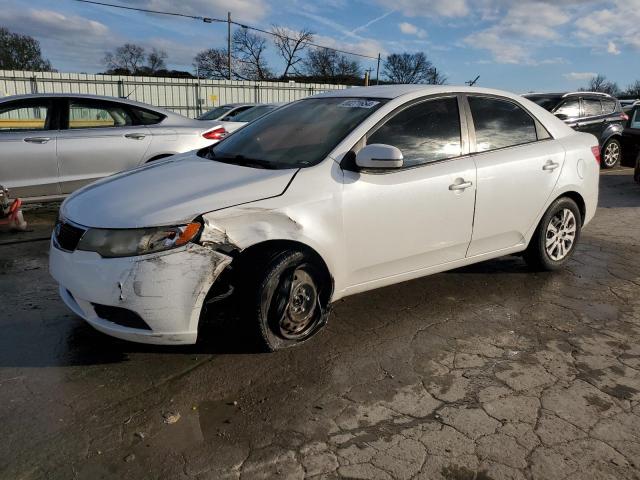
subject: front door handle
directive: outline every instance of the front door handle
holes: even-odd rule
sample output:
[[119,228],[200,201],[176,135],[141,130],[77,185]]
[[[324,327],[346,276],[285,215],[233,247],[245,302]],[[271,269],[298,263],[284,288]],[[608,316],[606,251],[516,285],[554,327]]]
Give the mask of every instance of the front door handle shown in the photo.
[[51,138],[47,137],[26,137],[28,138],[24,138],[24,141],[28,143],[45,144],[51,140]]
[[[449,186],[449,190],[452,191],[462,191],[472,186],[474,184],[470,181],[464,181],[463,179],[459,179],[454,183],[450,185]],[[457,181],[460,180],[460,182]]]
[[125,138],[137,140],[141,140],[145,138],[146,136],[145,134],[139,133],[129,133],[124,135],[125,137]]
[[561,165],[560,164],[550,160],[541,168],[545,171],[553,171],[559,167]]

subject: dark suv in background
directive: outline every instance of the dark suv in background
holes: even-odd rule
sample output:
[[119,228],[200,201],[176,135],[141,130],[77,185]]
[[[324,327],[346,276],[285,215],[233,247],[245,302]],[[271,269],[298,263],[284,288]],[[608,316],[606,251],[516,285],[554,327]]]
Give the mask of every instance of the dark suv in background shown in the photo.
[[595,135],[599,140],[601,148],[602,168],[613,168],[619,164],[622,152],[621,138],[624,127],[628,120],[628,116],[623,112],[619,100],[607,94],[594,92],[574,92],[572,93],[539,93],[523,95],[528,99],[536,103],[557,116],[575,130]]

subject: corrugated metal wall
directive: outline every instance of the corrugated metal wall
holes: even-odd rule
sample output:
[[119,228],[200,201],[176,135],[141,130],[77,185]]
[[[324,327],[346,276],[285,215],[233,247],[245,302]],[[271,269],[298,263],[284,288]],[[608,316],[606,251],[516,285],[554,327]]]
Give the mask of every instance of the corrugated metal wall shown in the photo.
[[291,101],[328,90],[348,88],[343,85],[239,81],[127,76],[118,76],[51,72],[33,72],[0,70],[0,97],[4,96],[34,93],[83,93],[128,98],[171,110],[190,117],[195,117],[215,106],[238,102],[265,103]]

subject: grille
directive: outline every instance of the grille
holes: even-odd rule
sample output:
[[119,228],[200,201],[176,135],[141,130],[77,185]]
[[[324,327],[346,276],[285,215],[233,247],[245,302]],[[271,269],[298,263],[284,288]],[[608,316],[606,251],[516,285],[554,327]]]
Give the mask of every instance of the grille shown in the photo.
[[99,317],[121,326],[144,330],[152,330],[147,323],[136,313],[125,308],[108,306],[99,304],[92,304],[96,313]]
[[67,223],[59,222],[55,228],[55,237],[56,243],[61,249],[69,251],[74,251],[86,230],[79,228]]

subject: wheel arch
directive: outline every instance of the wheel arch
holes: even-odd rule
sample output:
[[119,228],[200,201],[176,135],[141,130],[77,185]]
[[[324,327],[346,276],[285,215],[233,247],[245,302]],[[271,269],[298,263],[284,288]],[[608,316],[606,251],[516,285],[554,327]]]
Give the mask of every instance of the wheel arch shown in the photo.
[[325,306],[327,306],[331,300],[335,286],[334,278],[324,258],[312,247],[300,241],[287,239],[267,239],[254,244],[236,253],[232,264],[241,271],[250,267],[258,258],[262,258],[271,252],[289,250],[298,250],[308,254],[320,270],[323,278],[328,288],[322,290],[321,297]]
[[559,195],[554,199],[552,203],[560,198],[565,197],[572,199],[577,205],[579,209],[581,217],[581,224],[584,223],[586,216],[586,203],[582,195],[576,191],[570,190]]

